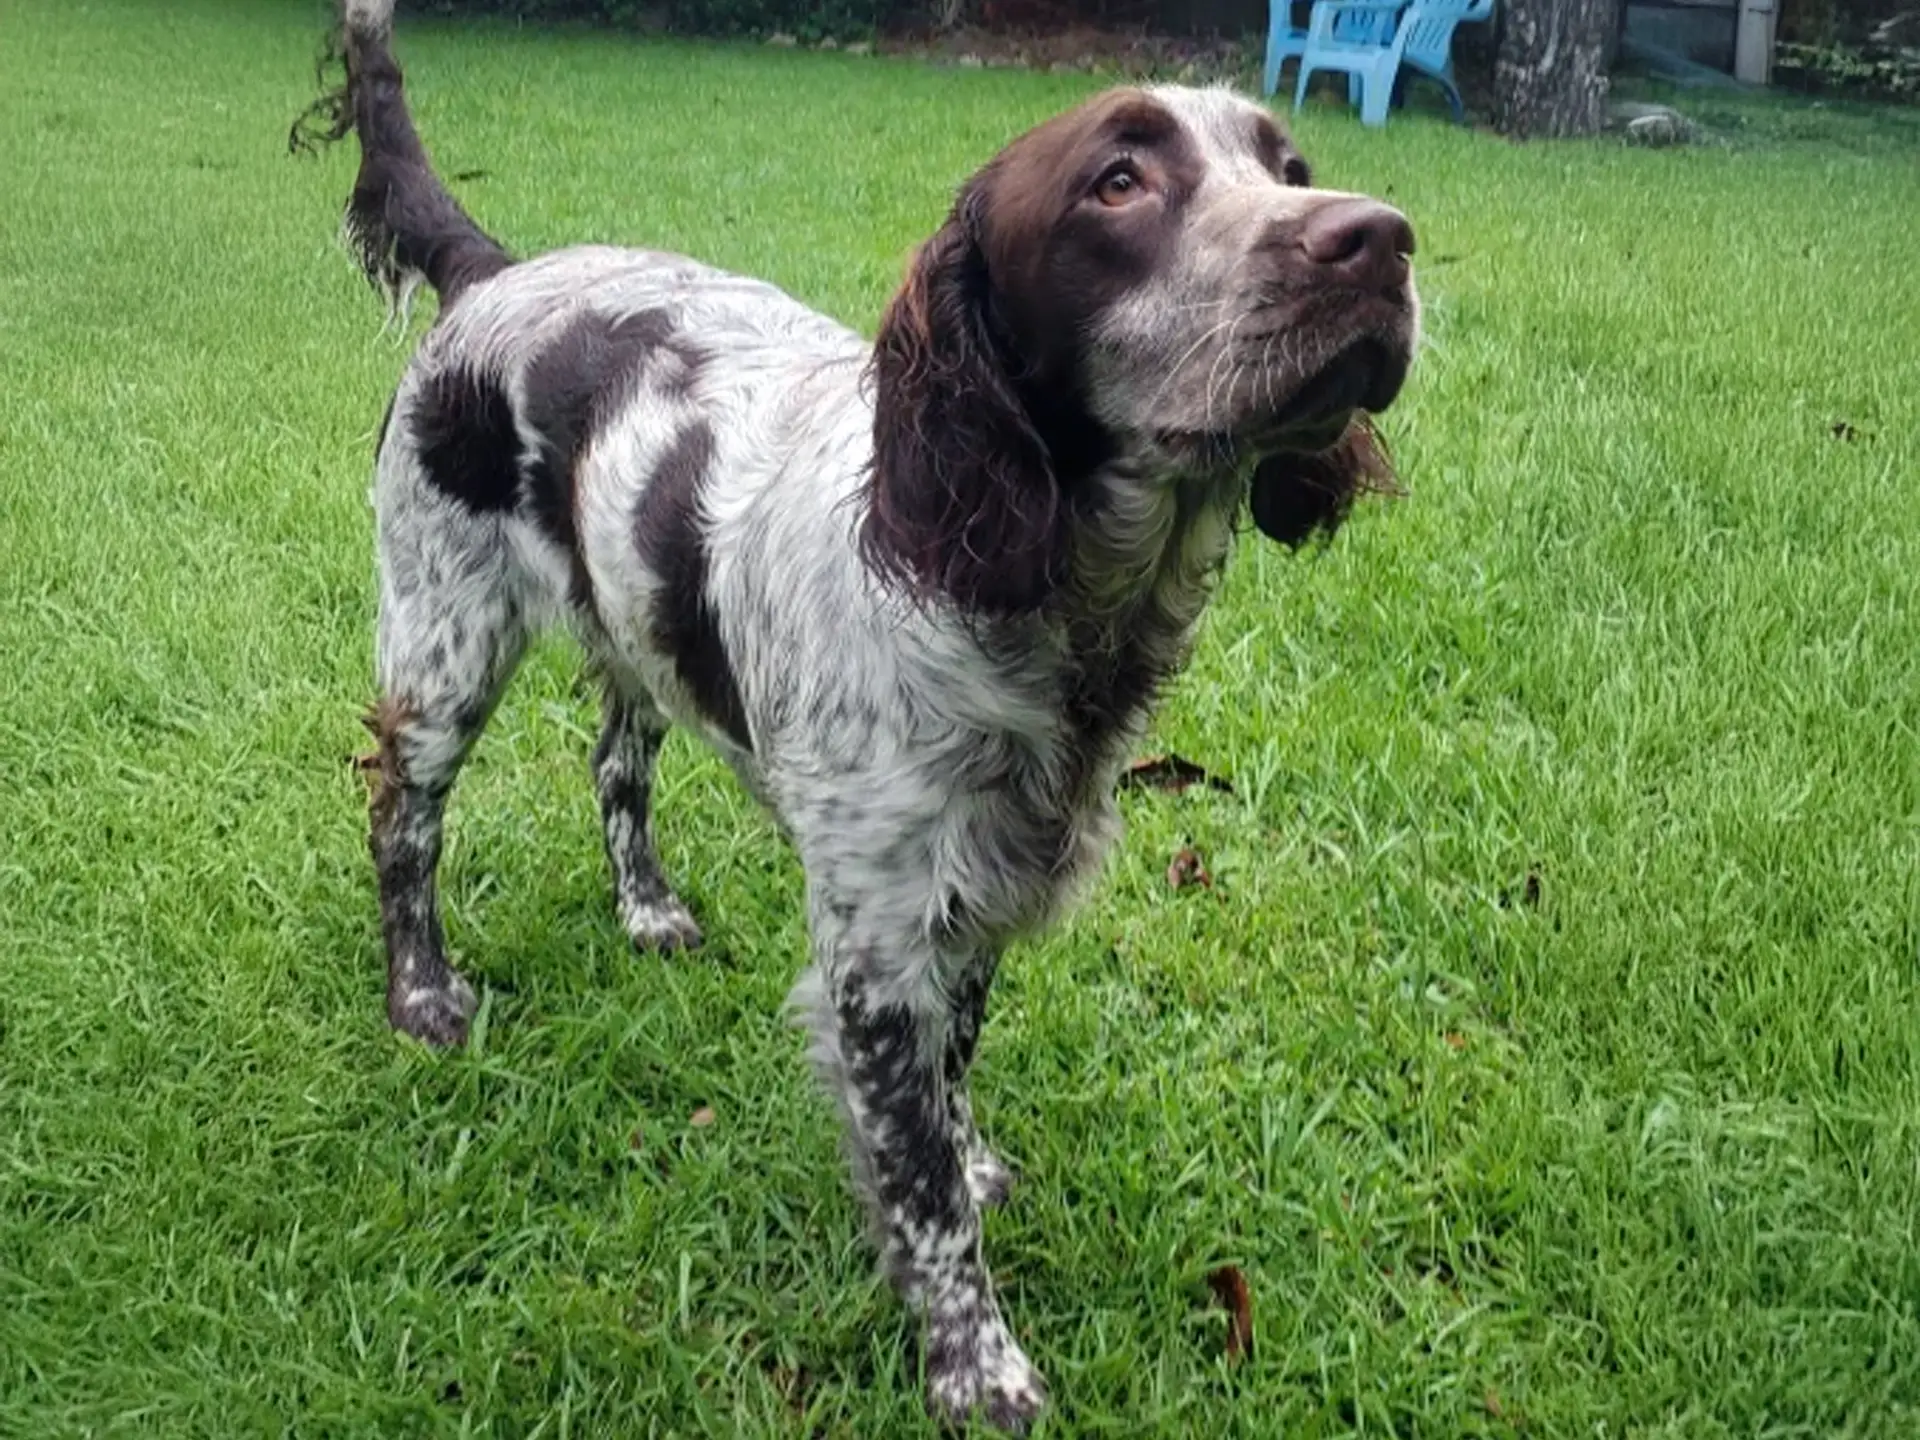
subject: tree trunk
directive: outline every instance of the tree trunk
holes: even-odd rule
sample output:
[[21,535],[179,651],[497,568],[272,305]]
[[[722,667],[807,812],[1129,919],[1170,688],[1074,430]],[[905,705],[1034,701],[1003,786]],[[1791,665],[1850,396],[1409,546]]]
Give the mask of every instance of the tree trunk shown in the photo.
[[1604,57],[1617,16],[1617,0],[1506,0],[1494,70],[1494,126],[1502,133],[1518,139],[1567,137],[1596,134],[1602,128],[1607,87]]

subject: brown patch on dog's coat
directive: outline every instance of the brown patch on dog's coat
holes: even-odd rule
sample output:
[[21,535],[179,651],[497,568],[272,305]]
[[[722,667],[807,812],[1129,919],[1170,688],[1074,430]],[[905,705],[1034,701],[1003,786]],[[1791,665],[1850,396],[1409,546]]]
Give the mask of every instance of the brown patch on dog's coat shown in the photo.
[[375,828],[390,820],[405,779],[398,748],[399,739],[407,726],[418,718],[408,703],[393,696],[383,696],[368,707],[360,722],[375,739],[375,750],[355,757],[355,766],[370,779],[369,809]]

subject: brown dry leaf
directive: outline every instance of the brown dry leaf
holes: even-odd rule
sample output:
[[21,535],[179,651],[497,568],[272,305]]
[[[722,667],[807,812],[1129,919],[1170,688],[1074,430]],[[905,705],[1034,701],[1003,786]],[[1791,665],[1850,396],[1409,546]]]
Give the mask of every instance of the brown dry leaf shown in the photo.
[[1169,885],[1176,889],[1194,886],[1211,887],[1212,878],[1199,854],[1190,846],[1184,847],[1175,854],[1168,868],[1167,875]]
[[1455,1051],[1462,1051],[1467,1047],[1468,1041],[1462,1033],[1455,1031],[1449,1031],[1444,1034],[1443,1038],[1446,1044]]
[[644,1140],[643,1128],[637,1124],[629,1136],[629,1145],[631,1150],[639,1150],[643,1148]]
[[1253,1324],[1250,1289],[1243,1273],[1237,1266],[1228,1265],[1214,1269],[1207,1278],[1216,1300],[1228,1314],[1228,1326],[1225,1345],[1225,1355],[1230,1365],[1238,1364],[1251,1353],[1253,1344]]
[[1496,1419],[1504,1418],[1504,1410],[1498,1393],[1489,1387],[1484,1394],[1484,1405],[1489,1415]]
[[695,1110],[689,1118],[689,1124],[695,1128],[705,1128],[714,1124],[716,1119],[715,1111],[709,1106],[702,1106]]
[[1121,775],[1120,785],[1127,788],[1152,788],[1178,794],[1197,784],[1229,794],[1233,793],[1232,784],[1225,779],[1214,775],[1198,764],[1173,752],[1162,755],[1147,756],[1133,761]]

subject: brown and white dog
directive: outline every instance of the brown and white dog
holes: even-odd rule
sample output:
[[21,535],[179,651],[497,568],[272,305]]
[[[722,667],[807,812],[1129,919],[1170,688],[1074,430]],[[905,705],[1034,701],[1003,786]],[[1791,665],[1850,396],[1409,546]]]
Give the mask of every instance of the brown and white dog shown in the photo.
[[462,1041],[475,995],[446,962],[434,888],[444,805],[457,773],[537,626],[570,624],[604,681],[604,729],[592,759],[620,916],[638,946],[694,946],[701,931],[660,870],[648,831],[649,774],[670,723],[704,736],[776,815],[804,861],[814,955],[795,992],[821,1078],[843,1111],[854,1173],[901,1294],[925,1316],[928,1399],[938,1414],[1021,1429],[1043,1406],[1044,1385],[1009,1331],[982,1261],[979,1207],[1003,1199],[1011,1177],[975,1131],[965,1085],[1000,950],[1052,917],[1116,837],[1115,783],[1161,686],[1179,670],[1244,508],[1269,536],[1293,544],[1336,527],[1357,491],[1388,479],[1366,417],[1396,397],[1417,342],[1410,225],[1385,204],[1312,187],[1307,165],[1266,111],[1223,90],[1124,89],[1101,95],[1017,138],[970,180],[886,311],[874,345],[766,284],[658,252],[584,246],[517,262],[467,217],[434,174],[409,117],[390,47],[391,0],[345,0],[345,85],[318,103],[296,138],[357,136],[363,157],[345,223],[367,272],[393,295],[427,282],[442,307],[399,384],[379,448],[375,486],[380,574],[372,829],[394,1026],[437,1045]]

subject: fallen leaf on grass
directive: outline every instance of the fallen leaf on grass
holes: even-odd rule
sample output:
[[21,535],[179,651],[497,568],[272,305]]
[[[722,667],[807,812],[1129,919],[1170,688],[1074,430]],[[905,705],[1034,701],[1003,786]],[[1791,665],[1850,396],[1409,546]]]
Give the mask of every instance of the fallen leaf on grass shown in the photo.
[[1462,1051],[1467,1047],[1468,1041],[1464,1035],[1456,1031],[1448,1031],[1443,1037],[1446,1044],[1455,1051]]
[[1169,884],[1176,889],[1192,886],[1211,887],[1212,878],[1199,854],[1191,847],[1183,847],[1174,856],[1168,868],[1167,875]]
[[1518,896],[1504,888],[1499,891],[1497,901],[1501,908],[1510,909],[1517,902],[1531,908],[1538,908],[1542,898],[1542,878],[1538,867],[1528,869]]
[[1127,788],[1152,788],[1178,794],[1197,784],[1228,794],[1234,793],[1231,783],[1178,754],[1170,752],[1163,755],[1149,756],[1133,761],[1122,774],[1120,784]]
[[714,1124],[716,1119],[715,1111],[710,1106],[702,1106],[695,1110],[689,1118],[689,1124],[695,1128],[705,1128]]
[[1253,1324],[1250,1289],[1242,1271],[1237,1267],[1229,1265],[1217,1268],[1208,1275],[1208,1282],[1218,1303],[1228,1314],[1228,1327],[1225,1345],[1225,1354],[1229,1364],[1237,1364],[1251,1353],[1253,1342]]

